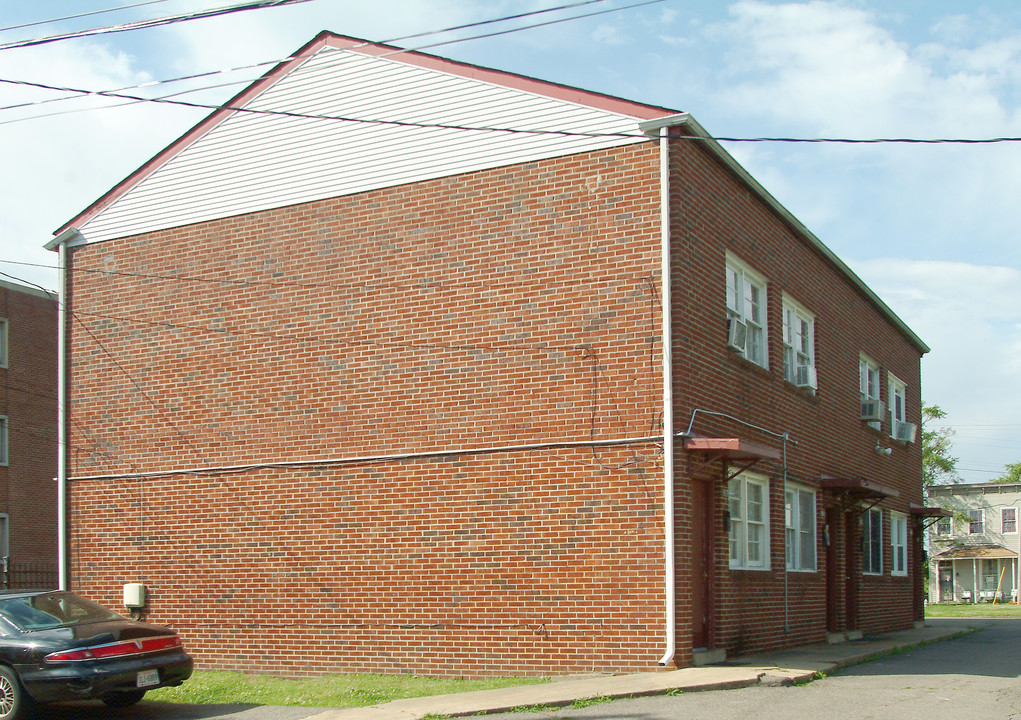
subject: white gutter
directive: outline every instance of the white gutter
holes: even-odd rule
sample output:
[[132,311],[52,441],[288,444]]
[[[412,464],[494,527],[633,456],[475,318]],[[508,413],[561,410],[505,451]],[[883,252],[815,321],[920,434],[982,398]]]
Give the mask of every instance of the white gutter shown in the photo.
[[657,663],[663,667],[673,660],[676,652],[676,608],[674,490],[674,428],[672,364],[671,226],[669,193],[670,189],[669,162],[670,152],[669,127],[674,124],[678,116],[670,116],[640,124],[642,131],[651,136],[658,136],[660,144],[660,193],[662,320],[661,325],[663,400],[663,439],[664,477],[663,500],[664,504],[665,616],[665,653]]
[[45,248],[58,251],[58,289],[57,386],[58,409],[57,436],[58,451],[57,478],[57,516],[58,588],[62,590],[68,589],[67,524],[67,372],[66,363],[66,264],[68,243],[84,240],[76,228],[70,228],[47,244]]

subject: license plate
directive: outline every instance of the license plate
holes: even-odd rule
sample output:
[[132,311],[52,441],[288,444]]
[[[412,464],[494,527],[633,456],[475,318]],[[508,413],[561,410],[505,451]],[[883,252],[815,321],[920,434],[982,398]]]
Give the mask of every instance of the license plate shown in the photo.
[[160,684],[158,669],[152,669],[150,670],[140,671],[137,676],[137,688],[148,687]]

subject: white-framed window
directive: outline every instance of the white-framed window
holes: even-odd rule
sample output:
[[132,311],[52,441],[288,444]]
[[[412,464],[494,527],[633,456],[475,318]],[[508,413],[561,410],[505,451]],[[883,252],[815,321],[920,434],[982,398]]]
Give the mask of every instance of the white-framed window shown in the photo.
[[[860,393],[862,404],[872,401],[878,403],[880,400],[880,370],[878,364],[866,356],[861,354],[859,364]],[[874,429],[879,430],[881,426],[881,421],[877,420],[867,423]]]
[[8,320],[6,319],[0,318],[0,368],[4,368],[8,367],[9,358],[8,347]]
[[764,277],[757,273],[744,263],[727,253],[726,262],[726,280],[728,320],[737,321],[744,324],[743,348],[732,343],[730,347],[747,359],[763,367],[768,367],[767,334],[767,283]]
[[784,379],[800,387],[813,389],[817,388],[814,348],[815,341],[814,316],[789,297],[783,296],[783,329]]
[[813,490],[789,486],[785,492],[785,514],[786,568],[792,571],[813,571],[817,570],[816,551],[816,496]]
[[888,374],[888,394],[890,425],[890,436],[896,439],[901,439],[901,427],[907,424],[906,411],[906,385],[892,374]]
[[1004,534],[1017,534],[1017,517],[1016,508],[1010,507],[1012,508],[1001,508],[1001,532]]
[[980,509],[978,510],[969,510],[967,513],[969,517],[969,534],[984,534],[984,511]]
[[892,575],[907,576],[907,516],[901,512],[890,511],[891,572]]
[[952,519],[948,517],[940,517],[937,522],[936,531],[938,535],[947,536],[952,534]]
[[881,509],[871,508],[862,515],[862,539],[863,561],[863,574],[882,574],[883,570],[882,559],[882,552],[883,548],[882,513]]
[[728,482],[729,512],[730,567],[737,569],[751,569],[762,570],[769,569],[769,493],[768,482],[765,478],[746,473],[742,473]]
[[8,445],[9,423],[7,416],[0,416],[0,466],[7,466],[9,463]]

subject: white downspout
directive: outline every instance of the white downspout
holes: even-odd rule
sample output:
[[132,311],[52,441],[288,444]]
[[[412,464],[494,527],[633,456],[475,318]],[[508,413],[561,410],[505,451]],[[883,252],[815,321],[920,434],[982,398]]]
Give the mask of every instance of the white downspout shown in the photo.
[[85,240],[77,228],[71,227],[61,233],[46,244],[45,249],[58,252],[58,299],[57,316],[58,320],[57,337],[57,398],[58,402],[57,435],[58,451],[57,478],[57,533],[58,587],[63,590],[68,589],[67,524],[67,371],[66,363],[67,287],[67,251],[69,244],[77,244]]
[[67,425],[66,380],[67,373],[66,364],[66,253],[67,244],[66,239],[61,241],[58,247],[58,336],[57,341],[58,357],[57,361],[58,375],[58,425],[57,429],[58,449],[57,482],[58,564],[58,587],[62,590],[68,589],[67,564],[67,446],[66,429]]
[[664,495],[665,610],[666,649],[658,664],[663,667],[673,660],[676,650],[676,597],[675,574],[674,503],[674,421],[672,369],[672,328],[671,257],[669,157],[669,127],[659,128],[660,143],[661,244],[662,342]]

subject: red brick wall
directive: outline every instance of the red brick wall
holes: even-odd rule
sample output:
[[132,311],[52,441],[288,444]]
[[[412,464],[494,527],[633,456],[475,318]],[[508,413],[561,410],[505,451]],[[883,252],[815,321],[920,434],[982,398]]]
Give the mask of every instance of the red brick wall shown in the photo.
[[[651,669],[663,652],[662,462],[656,444],[461,454],[387,462],[325,462],[330,459],[550,442],[643,437],[661,433],[658,147],[651,143],[438,180],[75,248],[72,306],[90,333],[72,329],[72,431],[78,433],[71,471],[76,478],[319,458],[320,465],[128,479],[78,479],[71,482],[72,570],[75,585],[88,595],[117,605],[122,582],[142,580],[152,589],[152,619],[176,625],[204,665],[300,674],[333,670],[477,675]],[[876,456],[874,445],[890,441],[858,420],[858,355],[864,351],[908,384],[911,421],[918,421],[918,353],[840,273],[698,146],[673,145],[675,429],[683,431],[695,409],[724,413],[789,437],[787,476],[810,486],[822,475],[863,476],[901,491],[882,507],[902,510],[921,497],[919,447],[896,446],[891,457]],[[692,661],[692,482],[712,483],[711,645],[738,652],[823,639],[826,628],[826,552],[819,532],[819,572],[784,574],[783,470],[778,462],[756,468],[771,477],[771,571],[729,570],[722,466],[678,453],[676,469],[677,663]],[[726,349],[724,257],[729,249],[769,279],[770,370],[754,367]],[[819,391],[812,396],[783,382],[779,306],[784,289],[816,315]],[[872,631],[902,626],[910,616],[910,581],[887,577],[868,581],[859,596],[859,626]],[[778,438],[703,413],[693,429],[700,434],[737,436],[779,448]],[[820,493],[817,514],[822,525],[826,500]]]
[[56,436],[57,396],[56,342],[57,336],[56,301],[31,291],[22,291],[5,284],[0,286],[0,315],[8,324],[8,366],[0,369],[1,414],[8,417],[8,466],[0,466],[0,511],[9,515],[10,561],[19,567],[25,564],[56,570],[57,547],[56,489],[54,478],[57,473],[57,440]]
[[[905,445],[890,439],[888,420],[878,433],[859,419],[858,359],[862,352],[881,364],[882,400],[887,401],[887,372],[908,384],[908,422],[921,423],[919,351],[819,251],[814,249],[705,150],[691,141],[674,141],[671,161],[673,248],[675,401],[677,429],[684,430],[696,409],[726,414],[769,431],[759,432],[737,422],[704,414],[696,416],[694,434],[741,437],[780,449],[783,443],[774,434],[788,432],[787,480],[814,488],[819,477],[864,478],[896,490],[900,496],[884,501],[884,576],[862,578],[858,563],[858,629],[875,632],[910,626],[914,559],[909,559],[908,577],[890,577],[889,509],[907,513],[910,503],[921,504],[921,444]],[[765,462],[753,469],[770,477],[771,525],[771,571],[729,570],[728,537],[723,528],[727,496],[719,462],[701,470],[700,477],[714,476],[719,487],[715,534],[715,608],[714,645],[737,653],[824,640],[826,629],[826,548],[822,545],[825,508],[837,499],[817,493],[817,573],[789,572],[785,588],[783,463]],[[767,278],[769,369],[762,369],[727,348],[725,262],[728,250]],[[783,370],[781,304],[784,291],[815,315],[818,390],[815,395],[784,381]],[[894,449],[889,457],[876,454],[876,443]],[[698,463],[678,461],[679,473]],[[842,535],[833,527],[832,541],[843,543]],[[684,518],[685,505],[678,503],[678,518]],[[843,563],[843,544],[837,555]]]
[[[72,328],[72,431],[76,434],[73,477],[227,465],[649,436],[660,433],[661,385],[655,279],[659,265],[658,153],[644,145],[410,185],[74,249],[72,307],[91,333]],[[150,479],[72,480],[72,582],[90,596],[118,605],[122,583],[141,579],[152,590],[152,618],[179,627],[202,665],[289,673],[360,670],[480,675],[652,668],[663,652],[662,464],[656,443],[623,446],[457,455],[395,462],[339,463]]]

